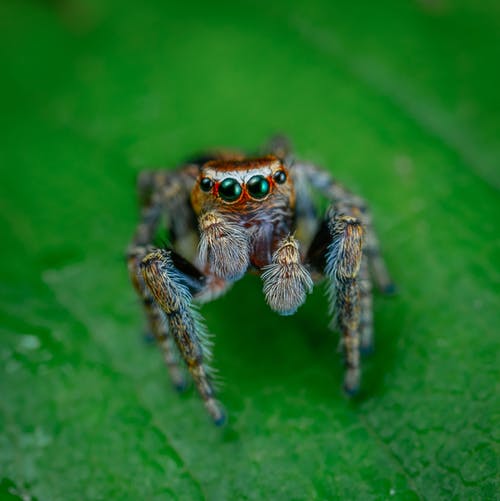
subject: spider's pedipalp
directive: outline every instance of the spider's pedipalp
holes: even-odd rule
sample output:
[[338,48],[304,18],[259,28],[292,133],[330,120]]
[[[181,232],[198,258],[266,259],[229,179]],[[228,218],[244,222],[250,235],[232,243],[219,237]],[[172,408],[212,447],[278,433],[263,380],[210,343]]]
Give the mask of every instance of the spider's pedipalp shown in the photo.
[[248,233],[241,225],[229,221],[216,212],[206,212],[200,216],[199,221],[200,232],[199,255],[198,257],[201,267],[207,266],[209,271],[214,275],[221,278],[231,280],[235,280],[241,277],[246,271],[249,265],[250,245]]
[[267,302],[272,309],[282,315],[292,315],[304,302],[308,293],[312,292],[313,284],[311,276],[301,262],[301,258],[299,250],[299,243],[293,236],[289,235],[279,245],[272,257],[272,263],[264,267],[262,276],[264,293]]

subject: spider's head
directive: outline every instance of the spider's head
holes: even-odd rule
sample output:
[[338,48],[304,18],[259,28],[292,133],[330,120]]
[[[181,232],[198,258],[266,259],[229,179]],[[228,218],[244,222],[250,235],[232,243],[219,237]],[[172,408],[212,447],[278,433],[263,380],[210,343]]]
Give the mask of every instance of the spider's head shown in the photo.
[[233,160],[212,160],[201,166],[199,175],[191,195],[191,199],[194,210],[198,213],[208,210],[216,209],[222,212],[251,212],[272,207],[278,205],[287,205],[292,208],[294,201],[294,193],[292,180],[288,171],[281,160],[274,156],[270,155],[255,159]]

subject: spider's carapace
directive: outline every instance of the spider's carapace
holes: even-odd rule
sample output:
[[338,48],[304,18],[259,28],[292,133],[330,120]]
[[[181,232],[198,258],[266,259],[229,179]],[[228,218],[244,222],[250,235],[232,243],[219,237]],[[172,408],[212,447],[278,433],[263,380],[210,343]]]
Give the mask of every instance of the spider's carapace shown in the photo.
[[250,262],[252,266],[259,269],[271,262],[272,254],[283,238],[293,231],[293,216],[295,204],[295,194],[293,181],[283,161],[272,154],[264,157],[249,159],[225,159],[208,161],[200,167],[198,176],[191,192],[191,204],[196,215],[213,212],[219,213],[228,221],[246,228],[250,242]]

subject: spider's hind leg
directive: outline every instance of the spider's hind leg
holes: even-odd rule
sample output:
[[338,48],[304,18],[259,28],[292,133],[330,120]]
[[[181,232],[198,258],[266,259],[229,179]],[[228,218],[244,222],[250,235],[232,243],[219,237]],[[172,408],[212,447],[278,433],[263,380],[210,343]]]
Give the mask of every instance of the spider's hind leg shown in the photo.
[[360,333],[360,350],[364,355],[372,352],[374,348],[373,323],[373,304],[372,283],[369,272],[368,259],[364,251],[359,271],[360,315],[360,323],[359,327]]

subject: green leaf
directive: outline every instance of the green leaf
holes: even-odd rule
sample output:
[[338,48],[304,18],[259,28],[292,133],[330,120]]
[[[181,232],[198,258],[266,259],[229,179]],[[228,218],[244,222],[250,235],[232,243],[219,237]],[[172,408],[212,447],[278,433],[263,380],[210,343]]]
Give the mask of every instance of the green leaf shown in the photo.
[[[1,104],[0,260],[0,498],[50,500],[111,499],[494,499],[498,491],[498,428],[499,220],[498,215],[500,11],[496,2],[444,1],[339,3],[261,2],[230,5],[198,2],[172,7],[163,2],[6,1],[0,5]],[[201,308],[209,328],[215,335],[215,364],[223,382],[220,395],[231,417],[226,429],[215,429],[193,391],[180,397],[171,390],[158,350],[143,343],[141,311],[127,279],[123,254],[137,219],[134,180],[140,169],[153,165],[174,167],[190,154],[216,145],[255,149],[277,130],[289,134],[300,157],[326,165],[337,178],[370,201],[385,254],[400,291],[396,298],[375,297],[376,352],[365,360],[362,395],[350,402],[341,393],[342,369],[321,286],[294,317],[281,318],[266,309],[258,277],[246,277],[222,298]]]

